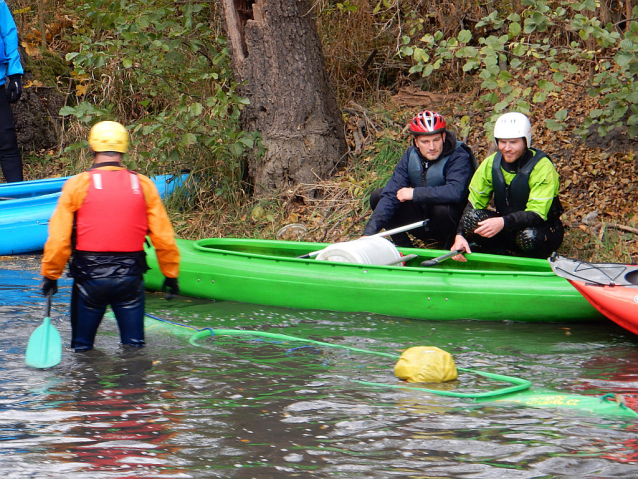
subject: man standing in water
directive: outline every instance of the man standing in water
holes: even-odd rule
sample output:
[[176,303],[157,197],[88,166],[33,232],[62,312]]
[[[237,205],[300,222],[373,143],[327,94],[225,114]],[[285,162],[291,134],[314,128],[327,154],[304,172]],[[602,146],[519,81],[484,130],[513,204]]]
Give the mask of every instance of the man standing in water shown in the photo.
[[[563,210],[558,198],[559,176],[554,166],[545,153],[532,147],[532,133],[530,120],[523,113],[511,112],[498,117],[494,130],[494,136],[498,151],[483,161],[474,175],[470,184],[469,202],[461,220],[455,241],[451,249],[471,253],[468,240],[476,243],[481,252],[497,254],[515,254],[528,257],[547,258],[560,247],[565,232],[560,219]],[[493,196],[496,212],[486,209]],[[463,254],[452,257],[458,261],[467,261]]]
[[0,88],[4,91],[0,91],[0,167],[7,182],[18,182],[23,180],[22,160],[17,141],[14,119],[10,104],[18,101],[22,93],[22,81],[23,69],[20,62],[17,28],[10,11],[4,0],[0,0]]
[[72,253],[69,275],[74,278],[71,301],[72,348],[77,352],[91,350],[99,326],[107,306],[111,306],[117,320],[122,344],[138,347],[144,347],[144,291],[143,274],[148,268],[145,260],[144,243],[147,233],[155,248],[160,268],[165,277],[164,288],[175,294],[179,292],[178,280],[180,255],[174,237],[173,230],[157,189],[149,178],[126,169],[122,164],[123,155],[127,152],[129,140],[126,128],[117,122],[107,121],[96,124],[91,130],[88,142],[95,162],[89,170],[71,178],[65,183],[58,204],[49,224],[49,236],[44,248],[42,263],[42,292],[46,295],[57,293],[57,281]]

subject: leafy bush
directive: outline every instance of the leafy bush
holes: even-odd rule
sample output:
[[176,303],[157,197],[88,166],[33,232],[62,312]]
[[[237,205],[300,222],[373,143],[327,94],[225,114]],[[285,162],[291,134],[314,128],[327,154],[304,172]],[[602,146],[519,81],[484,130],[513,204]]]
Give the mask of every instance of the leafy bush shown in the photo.
[[67,61],[72,62],[77,103],[62,109],[61,114],[70,118],[82,128],[75,128],[77,139],[64,150],[68,155],[85,146],[88,127],[101,120],[118,120],[130,128],[132,144],[126,165],[149,174],[178,171],[185,167],[196,173],[214,193],[231,199],[244,174],[245,161],[244,153],[257,145],[257,136],[241,131],[239,120],[240,110],[247,100],[237,96],[225,41],[218,30],[219,23],[214,2],[176,2],[164,0],[96,0],[89,2],[74,0],[75,14],[82,19],[69,39],[72,51],[66,54]]
[[[400,55],[412,59],[411,73],[428,77],[440,70],[453,71],[455,64],[461,66],[462,74],[481,78],[480,86],[483,93],[473,106],[478,110],[491,110],[493,120],[504,111],[513,110],[528,113],[535,108],[542,108],[550,98],[559,95],[566,82],[581,82],[584,96],[599,97],[599,108],[588,110],[578,132],[585,136],[593,126],[601,137],[613,129],[627,127],[627,133],[632,138],[638,134],[638,85],[633,81],[638,68],[638,24],[630,18],[627,22],[603,23],[596,14],[603,14],[595,0],[574,1],[522,0],[520,4],[508,3],[500,6],[479,20],[472,29],[464,28],[446,36],[441,30],[427,32],[420,23],[413,31],[423,31],[420,35],[402,35]],[[546,120],[546,127],[555,131],[563,129],[565,121],[570,114],[581,115],[561,108],[552,118]]]

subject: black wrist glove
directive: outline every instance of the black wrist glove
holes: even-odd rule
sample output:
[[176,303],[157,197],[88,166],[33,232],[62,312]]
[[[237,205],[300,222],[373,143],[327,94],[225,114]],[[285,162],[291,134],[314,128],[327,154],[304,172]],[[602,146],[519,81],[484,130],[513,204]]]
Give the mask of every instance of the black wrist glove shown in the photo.
[[18,75],[10,75],[6,84],[6,92],[7,98],[9,103],[17,102],[20,98],[22,93],[22,75],[16,74]]
[[164,281],[161,291],[168,292],[167,297],[169,298],[175,296],[179,294],[180,290],[177,278],[170,278],[166,277]]
[[41,285],[41,290],[43,295],[47,296],[56,294],[58,290],[57,284],[57,280],[53,280],[46,277],[43,277],[43,279]]

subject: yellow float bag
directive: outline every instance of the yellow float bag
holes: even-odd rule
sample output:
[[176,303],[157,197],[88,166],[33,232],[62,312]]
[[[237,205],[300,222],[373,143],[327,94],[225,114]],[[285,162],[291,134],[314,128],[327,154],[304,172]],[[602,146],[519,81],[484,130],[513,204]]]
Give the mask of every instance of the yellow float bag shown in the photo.
[[436,347],[412,347],[403,352],[395,366],[394,370],[397,377],[412,383],[419,382],[443,382],[457,379],[458,375],[453,358],[449,353]]

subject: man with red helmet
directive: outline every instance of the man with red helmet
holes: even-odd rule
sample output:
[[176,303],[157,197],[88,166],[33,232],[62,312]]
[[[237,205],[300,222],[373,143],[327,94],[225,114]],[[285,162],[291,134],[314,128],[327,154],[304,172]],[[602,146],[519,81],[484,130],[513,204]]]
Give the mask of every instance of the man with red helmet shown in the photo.
[[[457,140],[454,134],[446,129],[446,122],[443,116],[435,112],[426,110],[416,115],[410,123],[410,131],[414,135],[413,145],[409,147],[395,168],[391,177],[384,188],[379,188],[372,193],[370,202],[373,212],[363,232],[364,236],[375,234],[384,228],[390,229],[428,219],[428,225],[409,231],[412,235],[426,242],[433,242],[436,247],[448,248],[452,245],[459,221],[468,197],[468,186],[476,167],[476,161],[469,147],[462,142]],[[398,246],[409,247],[413,246],[407,233],[392,234],[393,242]]]

